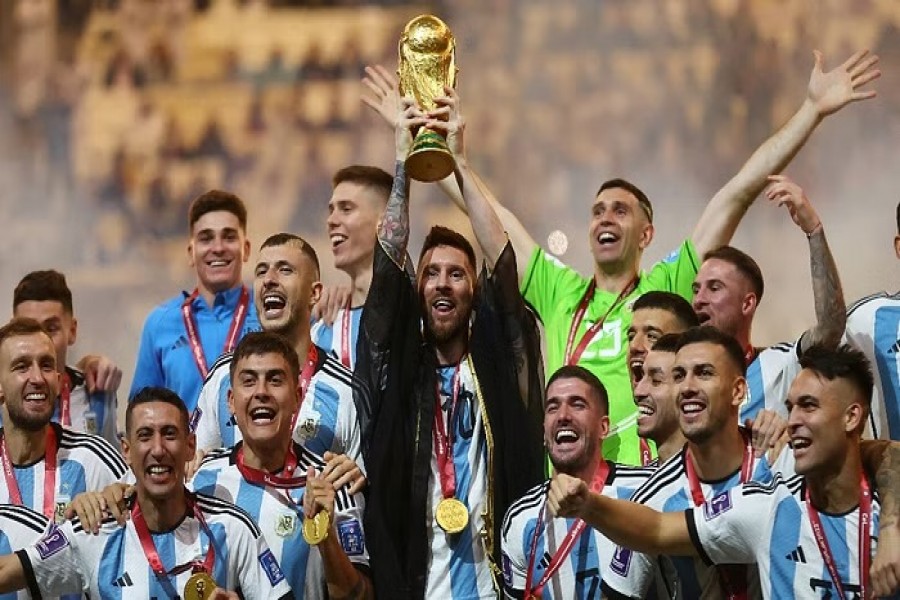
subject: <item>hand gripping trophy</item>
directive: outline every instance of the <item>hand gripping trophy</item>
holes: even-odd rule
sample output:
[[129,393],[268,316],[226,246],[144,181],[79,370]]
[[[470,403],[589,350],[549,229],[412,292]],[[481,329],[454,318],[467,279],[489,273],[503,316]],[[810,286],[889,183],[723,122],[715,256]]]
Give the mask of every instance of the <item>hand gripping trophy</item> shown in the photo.
[[[398,45],[399,59],[398,73],[401,95],[413,95],[422,111],[434,110],[436,106],[434,99],[445,95],[444,86],[455,87],[458,70],[455,61],[455,38],[445,23],[433,15],[421,15],[414,18],[405,26]],[[455,162],[442,134],[422,126],[416,134],[405,164],[408,173],[414,179],[425,182],[438,181],[452,174],[455,168]]]

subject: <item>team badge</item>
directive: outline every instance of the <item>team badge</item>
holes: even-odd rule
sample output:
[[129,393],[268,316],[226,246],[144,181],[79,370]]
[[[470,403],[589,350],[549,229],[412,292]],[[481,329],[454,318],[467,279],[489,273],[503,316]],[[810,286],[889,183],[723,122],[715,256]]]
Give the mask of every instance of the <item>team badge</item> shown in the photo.
[[296,530],[298,518],[295,513],[283,513],[276,516],[275,533],[280,537],[290,537]]
[[94,412],[85,412],[84,415],[84,429],[86,433],[93,435],[98,435],[98,426],[97,417]]

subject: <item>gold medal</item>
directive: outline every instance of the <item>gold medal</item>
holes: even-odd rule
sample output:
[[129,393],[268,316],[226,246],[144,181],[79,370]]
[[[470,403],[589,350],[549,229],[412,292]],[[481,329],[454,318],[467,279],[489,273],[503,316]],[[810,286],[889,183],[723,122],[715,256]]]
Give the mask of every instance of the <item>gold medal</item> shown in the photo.
[[312,546],[317,545],[327,538],[330,526],[330,514],[326,511],[322,510],[316,514],[313,518],[304,518],[302,529],[302,534],[305,541]]
[[462,502],[455,498],[442,498],[435,511],[435,517],[439,526],[448,533],[453,534],[459,533],[467,526],[469,518],[468,510]]
[[209,598],[217,585],[210,575],[204,572],[197,572],[190,576],[185,586],[183,596],[184,600],[205,600]]

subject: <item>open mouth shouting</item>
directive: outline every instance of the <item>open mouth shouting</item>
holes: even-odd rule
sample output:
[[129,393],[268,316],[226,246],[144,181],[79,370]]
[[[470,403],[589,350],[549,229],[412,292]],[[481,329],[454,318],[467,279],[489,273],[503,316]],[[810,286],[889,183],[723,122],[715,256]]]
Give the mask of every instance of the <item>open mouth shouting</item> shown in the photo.
[[277,414],[274,408],[267,406],[259,406],[252,409],[249,413],[251,422],[255,425],[264,426],[274,423]]
[[263,312],[266,319],[276,319],[282,316],[287,303],[285,296],[280,292],[270,291],[264,293],[262,297],[263,303]]
[[332,247],[332,251],[336,252],[340,246],[346,242],[348,238],[345,234],[337,233],[333,233],[330,235],[330,239]]

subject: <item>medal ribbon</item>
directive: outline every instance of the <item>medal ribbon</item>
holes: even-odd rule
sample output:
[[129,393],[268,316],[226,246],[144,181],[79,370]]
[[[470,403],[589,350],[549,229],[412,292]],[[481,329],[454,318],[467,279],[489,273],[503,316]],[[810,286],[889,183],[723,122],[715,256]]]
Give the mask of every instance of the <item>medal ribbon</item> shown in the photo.
[[[45,516],[53,520],[56,512],[55,496],[56,484],[57,454],[57,440],[55,431],[52,426],[47,426],[44,461],[43,510]],[[13,467],[5,437],[0,431],[0,461],[8,489],[9,499],[10,504],[23,505],[21,492],[14,474]]]
[[318,351],[316,345],[310,342],[305,363],[299,377],[298,388],[299,401],[297,409],[292,417],[291,428],[292,436],[296,425],[304,399],[308,390],[318,362]]
[[[538,539],[544,527],[544,517],[546,513],[546,499],[539,515],[531,542],[528,569],[526,573],[525,592],[525,599],[539,598],[547,582],[555,575],[571,552],[576,542],[587,525],[584,520],[576,519],[552,557],[543,575],[536,585],[532,588],[532,580],[537,551]],[[600,493],[603,489],[610,470],[609,464],[603,459],[593,478],[590,488],[593,493]]]
[[[207,364],[196,324],[192,315],[191,306],[193,302],[199,295],[199,289],[195,288],[193,292],[185,299],[181,307],[183,319],[193,357],[200,373],[204,379],[208,373]],[[249,292],[246,286],[242,286],[238,304],[235,309],[222,353],[233,351],[245,320],[249,303]]]
[[641,465],[645,467],[651,465],[652,461],[653,461],[652,452],[648,442],[644,438],[640,438],[639,441],[640,445]]
[[[728,600],[746,600],[747,596],[746,568],[742,565],[717,565],[716,567],[723,593]],[[702,506],[706,501],[701,488],[698,476],[694,466],[692,456],[688,450],[685,457],[685,469],[689,484],[692,499],[695,506]],[[750,436],[742,430],[742,434],[745,444],[740,474],[740,483],[745,483],[751,479],[754,462],[752,443]]]
[[201,528],[208,538],[208,546],[206,555],[203,561],[196,560],[176,566],[167,571],[163,565],[154,543],[148,526],[137,501],[136,500],[131,510],[131,518],[143,550],[152,569],[158,577],[176,576],[189,570],[211,574],[214,566],[215,558],[215,552],[212,534],[201,511],[194,500],[193,496],[185,490],[187,505],[200,524]]
[[351,365],[350,341],[350,331],[352,322],[351,315],[352,310],[350,301],[348,301],[342,316],[341,347],[341,351],[340,360],[343,365],[349,369]]
[[[871,535],[870,526],[872,514],[872,501],[871,492],[865,476],[861,472],[860,479],[859,524],[859,550],[860,598],[868,598],[867,594],[871,554]],[[839,573],[822,526],[819,515],[809,498],[809,492],[807,487],[804,494],[808,515],[816,541],[831,578],[837,591],[837,597],[842,599],[846,597]]]
[[61,384],[59,399],[60,403],[60,421],[63,426],[67,427],[71,426],[70,407],[71,390],[72,384],[69,373],[64,369],[60,376]]
[[453,442],[449,432],[449,426],[455,412],[457,402],[460,389],[460,363],[457,363],[451,383],[452,393],[450,407],[448,413],[448,427],[445,429],[441,404],[440,377],[436,383],[435,410],[433,429],[433,439],[439,474],[442,494],[444,498],[455,498],[456,488],[455,468],[452,450]]
[[291,444],[286,457],[284,466],[280,474],[272,474],[262,470],[244,465],[243,445],[238,451],[236,462],[238,470],[246,481],[256,485],[265,485],[280,489],[292,489],[306,486],[306,476],[294,477],[293,474],[299,462]]
[[604,315],[597,321],[589,327],[573,351],[573,346],[576,334],[596,290],[596,281],[592,279],[575,312],[573,318],[567,338],[563,362],[567,365],[576,365],[584,351],[596,334],[601,330],[606,319],[617,306],[636,288],[639,277],[635,277],[620,293]]

